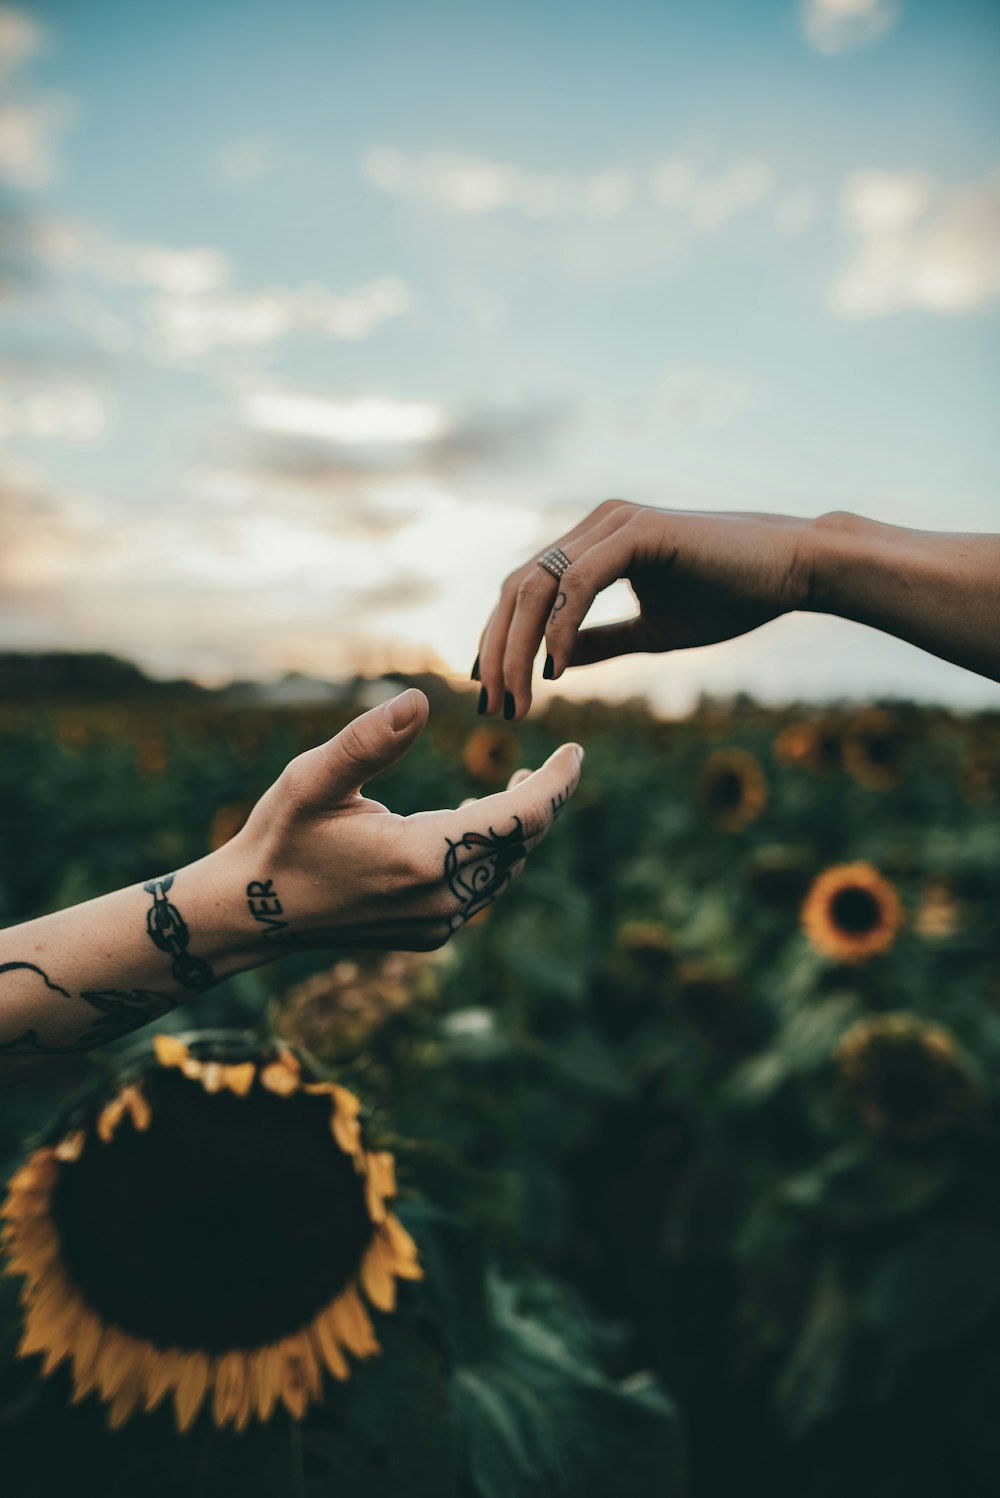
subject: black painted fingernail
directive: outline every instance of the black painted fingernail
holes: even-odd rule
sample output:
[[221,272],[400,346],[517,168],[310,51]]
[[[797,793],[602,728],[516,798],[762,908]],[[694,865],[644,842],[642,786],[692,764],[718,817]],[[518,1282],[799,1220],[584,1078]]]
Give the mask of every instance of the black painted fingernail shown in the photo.
[[470,679],[473,681],[477,681],[479,677],[480,663],[480,658],[478,654],[471,671]]
[[547,654],[542,673],[544,680],[552,680],[554,676],[554,660],[552,654]]
[[514,718],[516,710],[516,705],[513,695],[509,692],[505,692],[504,696],[503,713],[504,719],[509,721]]

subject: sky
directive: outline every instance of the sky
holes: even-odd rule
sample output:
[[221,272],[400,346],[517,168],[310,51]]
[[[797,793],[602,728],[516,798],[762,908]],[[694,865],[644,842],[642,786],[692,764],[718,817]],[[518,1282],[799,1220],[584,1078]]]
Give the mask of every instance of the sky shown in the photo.
[[[809,517],[844,508],[897,524],[970,531],[1000,530],[1000,7],[988,0],[603,0],[177,0],[165,7],[110,0],[43,0],[0,12],[0,649],[113,649],[160,675],[273,678],[292,668],[325,676],[427,666],[466,675],[502,577],[611,495],[666,508],[762,510]],[[849,622],[795,615],[732,644],[663,658],[632,658],[575,673],[558,690],[613,697],[645,693],[665,712],[683,711],[701,693],[751,692],[768,700],[906,695],[964,706],[1000,706],[999,687]],[[597,601],[595,619],[630,612],[623,583]]]

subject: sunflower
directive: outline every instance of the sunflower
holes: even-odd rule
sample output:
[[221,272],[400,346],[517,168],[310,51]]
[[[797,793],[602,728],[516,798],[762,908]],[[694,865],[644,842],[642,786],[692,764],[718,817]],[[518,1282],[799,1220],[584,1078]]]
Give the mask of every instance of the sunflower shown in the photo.
[[840,1039],[835,1057],[841,1081],[856,1103],[864,1121],[871,1130],[899,1140],[922,1141],[941,1134],[954,1125],[974,1101],[976,1089],[970,1065],[950,1031],[902,1010],[869,1016],[856,1022]]
[[363,1146],[357,1098],[335,1082],[315,1080],[291,1051],[249,1049],[241,1038],[215,1032],[187,1043],[169,1035],[156,1036],[153,1055],[109,1098],[84,1104],[66,1133],[34,1151],[12,1179],[2,1210],[8,1273],[24,1276],[25,1323],[19,1356],[41,1355],[43,1377],[68,1363],[74,1404],[94,1392],[108,1408],[111,1428],[170,1399],[179,1431],[188,1430],[204,1407],[216,1425],[244,1430],[252,1419],[266,1423],[282,1405],[296,1421],[321,1397],[324,1370],[336,1381],[350,1378],[352,1358],[363,1360],[380,1351],[366,1302],[386,1313],[395,1309],[397,1279],[421,1279],[416,1245],[386,1203],[396,1194],[393,1156]]
[[723,1049],[740,1050],[750,1044],[756,1031],[756,1024],[745,994],[732,977],[697,959],[680,964],[674,977],[671,993],[676,1009],[686,1024],[708,1042]]
[[737,831],[748,825],[760,815],[767,803],[768,795],[767,783],[758,761],[750,754],[738,748],[713,753],[702,767],[698,784],[699,797],[709,816],[716,826],[725,831]]
[[814,948],[825,955],[843,963],[859,963],[888,950],[893,944],[903,922],[902,906],[894,886],[868,862],[830,867],[815,879],[802,906],[801,919],[803,930]]
[[915,928],[925,940],[942,940],[954,935],[962,923],[962,908],[951,887],[945,880],[931,879],[926,883],[922,900],[914,918]]
[[485,783],[497,784],[506,782],[518,765],[520,755],[519,742],[514,734],[502,728],[489,726],[482,726],[473,730],[466,739],[463,752],[464,765],[470,776]]
[[667,927],[656,921],[633,919],[622,922],[615,934],[615,947],[622,960],[623,966],[645,981],[658,981],[664,977],[672,964],[675,944],[673,935]]
[[849,725],[843,739],[843,755],[845,767],[862,786],[872,790],[888,790],[898,785],[902,778],[910,738],[897,716],[881,709],[872,709],[858,715]]
[[809,887],[815,863],[815,857],[805,848],[774,845],[762,847],[753,853],[747,869],[747,877],[751,894],[766,908],[779,911],[798,910]]
[[392,952],[355,958],[342,957],[330,968],[314,974],[287,990],[274,1021],[283,1038],[324,1059],[361,1048],[398,1013],[421,1001],[431,999],[437,994],[436,970],[441,960],[438,954]]
[[806,769],[819,774],[834,773],[842,768],[843,742],[841,728],[833,718],[823,717],[789,725],[777,735],[774,745],[774,754],[779,763],[790,767]]

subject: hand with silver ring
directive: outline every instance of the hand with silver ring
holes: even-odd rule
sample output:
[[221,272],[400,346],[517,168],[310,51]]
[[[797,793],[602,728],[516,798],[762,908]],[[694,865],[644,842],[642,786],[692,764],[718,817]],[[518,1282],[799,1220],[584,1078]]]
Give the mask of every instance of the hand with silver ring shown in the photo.
[[[758,513],[670,511],[611,500],[599,506],[552,547],[509,575],[482,636],[473,678],[481,681],[480,713],[502,710],[506,719],[522,718],[532,703],[532,664],[544,635],[547,648],[543,677],[557,680],[568,669],[635,652],[662,652],[708,645],[738,637],[786,613],[801,610],[834,614],[880,629],[997,681],[1000,675],[1000,536],[921,533],[838,512],[811,519]],[[629,581],[639,607],[635,616],[612,624],[581,628],[596,596],[620,578]]]

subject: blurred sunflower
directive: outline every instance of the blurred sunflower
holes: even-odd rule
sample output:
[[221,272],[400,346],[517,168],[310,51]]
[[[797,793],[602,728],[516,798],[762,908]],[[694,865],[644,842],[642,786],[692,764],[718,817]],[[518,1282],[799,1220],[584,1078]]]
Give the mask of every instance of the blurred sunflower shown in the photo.
[[766,908],[782,911],[795,910],[799,908],[809,887],[816,858],[807,848],[776,846],[759,847],[751,856],[747,871],[747,877],[751,893]]
[[755,1021],[744,992],[731,976],[697,960],[691,960],[680,965],[675,974],[671,992],[674,1003],[683,1020],[705,1040],[724,1049],[741,1049],[752,1041],[756,1028]]
[[412,1004],[432,999],[438,992],[436,972],[441,960],[438,954],[391,952],[384,954],[367,954],[358,958],[341,958],[330,968],[314,974],[288,990],[275,1016],[275,1025],[283,1038],[325,1060],[363,1047],[389,1020]]
[[903,1010],[864,1017],[853,1025],[838,1042],[835,1059],[842,1082],[855,1101],[866,1125],[873,1131],[899,1140],[920,1141],[942,1134],[959,1120],[974,1100],[976,1089],[971,1067],[951,1032]]
[[206,1405],[215,1424],[244,1430],[252,1418],[266,1423],[281,1404],[297,1420],[322,1394],[322,1369],[339,1381],[350,1377],[349,1355],[364,1360],[380,1350],[362,1295],[381,1312],[395,1309],[397,1278],[422,1278],[415,1244],[386,1203],[396,1193],[393,1156],[362,1146],[358,1099],[333,1082],[312,1080],[292,1052],[249,1049],[243,1039],[216,1032],[186,1044],[172,1036],[158,1035],[145,1066],[108,1101],[83,1104],[69,1133],[34,1151],[12,1179],[2,1211],[8,1273],[24,1276],[25,1325],[18,1355],[42,1354],[43,1377],[68,1362],[75,1404],[93,1391],[108,1407],[112,1429],[171,1398],[178,1428],[187,1431]]
[[698,782],[699,797],[711,821],[723,831],[736,831],[742,829],[757,818],[766,806],[768,797],[767,783],[758,761],[745,750],[731,749],[713,753],[702,767]]
[[898,717],[882,709],[871,709],[858,715],[848,726],[843,739],[843,757],[845,767],[861,786],[874,790],[891,790],[902,780],[910,738]]
[[962,918],[962,908],[949,884],[945,880],[933,879],[927,882],[921,902],[914,918],[914,926],[921,936],[929,940],[942,940],[954,935],[959,928]]
[[634,919],[623,922],[615,932],[615,947],[625,965],[646,981],[657,981],[664,977],[672,964],[675,944],[673,934],[659,922]]
[[779,763],[790,767],[803,768],[819,774],[834,773],[842,768],[843,744],[841,726],[832,718],[823,717],[789,725],[778,734],[774,743],[774,754]]
[[519,742],[514,734],[502,728],[483,725],[473,730],[465,741],[463,756],[465,767],[470,776],[482,782],[492,784],[505,783],[518,766],[520,754]]
[[827,956],[844,963],[859,963],[892,947],[903,922],[903,910],[895,887],[869,863],[857,862],[829,868],[815,879],[802,906],[801,921],[804,932],[815,949]]
[[255,803],[247,798],[221,804],[213,814],[208,831],[208,844],[211,851],[216,851],[233,838],[244,826]]

